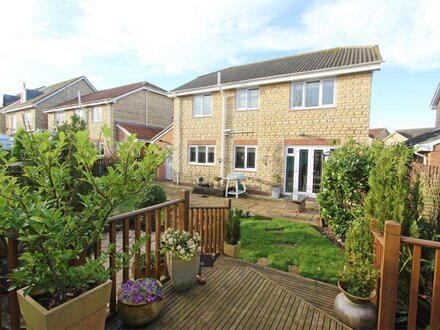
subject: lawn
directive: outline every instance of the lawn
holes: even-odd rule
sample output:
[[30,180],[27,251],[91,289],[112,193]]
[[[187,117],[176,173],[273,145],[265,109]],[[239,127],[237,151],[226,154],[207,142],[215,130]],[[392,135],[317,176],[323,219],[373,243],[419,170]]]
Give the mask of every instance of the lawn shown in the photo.
[[264,257],[268,258],[269,267],[275,268],[286,271],[288,270],[288,265],[294,265],[298,266],[300,275],[333,284],[337,282],[339,273],[342,269],[344,260],[342,251],[325,237],[308,225],[280,219],[271,219],[267,220],[254,217],[252,218],[243,218],[241,224],[241,247],[240,258],[252,262],[257,262],[258,258]]

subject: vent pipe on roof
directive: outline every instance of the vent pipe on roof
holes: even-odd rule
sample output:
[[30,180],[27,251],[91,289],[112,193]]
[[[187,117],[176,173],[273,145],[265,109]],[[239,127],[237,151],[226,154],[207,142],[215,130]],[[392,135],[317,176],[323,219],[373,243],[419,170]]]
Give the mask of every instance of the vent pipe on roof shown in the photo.
[[23,82],[23,86],[21,96],[21,100],[22,104],[24,101],[25,103],[27,99],[26,86],[25,82]]

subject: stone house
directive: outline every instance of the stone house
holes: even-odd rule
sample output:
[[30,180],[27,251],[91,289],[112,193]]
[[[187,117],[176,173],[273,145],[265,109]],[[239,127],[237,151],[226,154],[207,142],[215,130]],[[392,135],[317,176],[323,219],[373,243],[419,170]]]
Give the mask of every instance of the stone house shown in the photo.
[[47,86],[34,89],[27,89],[24,84],[20,94],[20,98],[11,104],[1,109],[0,111],[5,117],[5,133],[9,135],[13,135],[17,129],[24,128],[30,131],[43,130],[48,128],[47,114],[43,110],[53,107],[77,97],[79,91],[83,96],[97,91],[95,87],[83,76]]
[[387,128],[371,128],[373,129],[369,129],[369,139],[371,144],[374,140],[383,140],[387,137],[388,137],[390,133],[389,132]]
[[137,138],[147,143],[173,121],[173,100],[166,96],[167,91],[146,81],[103,90],[76,98],[45,111],[48,117],[48,129],[53,130],[59,124],[75,115],[79,116],[86,121],[91,141],[100,148],[102,155],[112,155],[113,145],[109,147],[105,145],[102,135],[101,128],[105,124],[112,129],[112,141],[125,141],[129,135],[136,134]]
[[403,129],[399,129],[390,134],[384,139],[383,140],[385,145],[389,146],[398,144],[399,143],[405,143],[409,140],[414,138],[420,135],[431,132],[436,128],[433,127],[426,127],[428,128],[423,128]]
[[268,195],[272,184],[281,181],[283,194],[306,193],[313,197],[320,191],[322,164],[332,149],[352,138],[362,143],[368,143],[372,76],[374,71],[379,70],[382,60],[378,46],[336,48],[313,52],[228,68],[201,76],[173,90],[168,95],[174,99],[174,138],[173,179],[177,184],[194,184],[198,176],[212,182],[214,177],[226,177],[229,173],[238,172],[245,175],[248,191]]

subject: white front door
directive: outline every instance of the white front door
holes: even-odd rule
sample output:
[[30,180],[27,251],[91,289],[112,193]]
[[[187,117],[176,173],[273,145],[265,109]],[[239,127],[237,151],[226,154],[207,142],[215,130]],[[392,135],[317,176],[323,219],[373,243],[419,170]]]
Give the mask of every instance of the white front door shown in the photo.
[[313,197],[320,191],[321,187],[322,167],[324,160],[324,154],[329,152],[332,148],[325,146],[287,146],[285,149],[284,185],[284,193],[288,194],[305,193]]

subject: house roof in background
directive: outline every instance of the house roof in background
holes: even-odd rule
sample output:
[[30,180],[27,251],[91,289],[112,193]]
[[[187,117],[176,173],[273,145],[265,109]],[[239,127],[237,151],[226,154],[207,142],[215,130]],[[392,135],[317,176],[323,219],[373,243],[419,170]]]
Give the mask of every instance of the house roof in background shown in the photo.
[[172,90],[174,92],[212,86],[217,86],[217,73],[221,72],[221,84],[228,83],[245,81],[249,80],[309,72],[337,68],[341,68],[365,64],[370,64],[383,62],[378,46],[359,46],[357,47],[341,47],[311,52],[243,65],[230,67],[201,76]]
[[151,126],[147,126],[139,124],[130,123],[122,122],[115,122],[117,127],[122,129],[124,130],[130,134],[136,134],[137,139],[146,140],[150,140],[163,130],[163,128],[159,127]]
[[[144,88],[149,90],[153,92],[157,92],[165,94],[167,91],[157,86],[144,81],[131,84],[116,87],[95,92],[81,97],[81,105],[93,104],[108,101],[131,93]],[[54,107],[49,110],[53,110],[78,106],[78,98],[76,98],[58,105]]]
[[173,123],[171,124],[165,128],[155,136],[152,138],[151,139],[151,143],[154,143],[161,139],[163,136],[172,130],[173,130]]
[[374,129],[369,129],[369,137],[373,139],[377,139],[382,140],[388,136],[390,134],[387,128],[372,128]]
[[440,82],[437,87],[436,91],[431,102],[431,105],[430,105],[433,110],[437,109],[437,106],[440,102]]
[[435,127],[431,127],[427,128],[423,128],[405,129],[401,129],[394,131],[409,139],[411,139],[420,135],[427,133],[429,133],[435,130]]
[[83,76],[81,76],[58,83],[49,86],[36,89],[29,89],[30,93],[29,95],[27,91],[27,96],[33,96],[32,98],[28,99],[24,102],[21,102],[21,98],[17,101],[2,109],[2,111],[6,112],[15,110],[19,110],[19,109],[32,107],[40,102],[44,99],[56,93],[62,89],[76,82],[81,80],[85,80],[92,88],[96,90],[87,79]]
[[409,146],[413,146],[417,144],[421,144],[428,143],[440,138],[440,128],[438,128],[434,130],[414,137],[405,142]]

